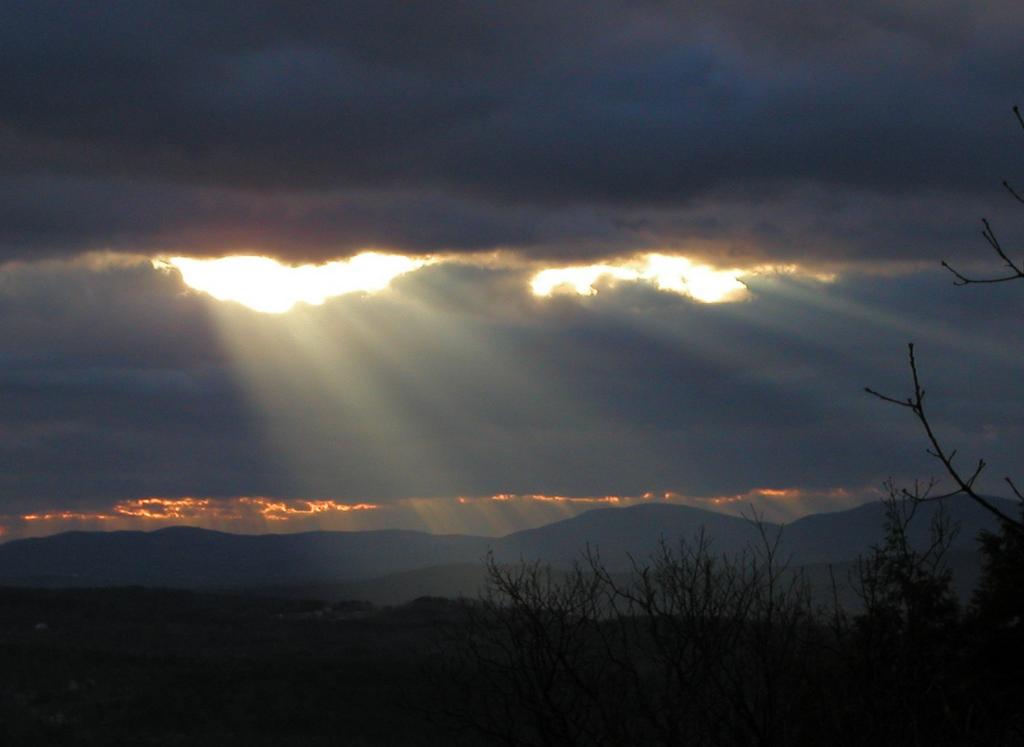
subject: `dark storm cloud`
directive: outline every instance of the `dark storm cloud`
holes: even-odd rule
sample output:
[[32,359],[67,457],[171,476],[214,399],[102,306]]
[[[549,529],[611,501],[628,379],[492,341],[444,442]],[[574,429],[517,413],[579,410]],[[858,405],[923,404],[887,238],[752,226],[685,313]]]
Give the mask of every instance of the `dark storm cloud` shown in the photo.
[[[256,249],[296,258],[328,258],[370,245],[417,251],[469,251],[508,247],[545,258],[596,256],[655,245],[682,247],[692,240],[712,240],[711,256],[857,258],[870,251],[920,258],[936,248],[906,235],[946,234],[948,215],[990,200],[1018,143],[1009,111],[1024,69],[1015,44],[1022,17],[1011,3],[817,3],[794,0],[781,3],[572,3],[130,3],[96,7],[61,3],[4,4],[0,29],[0,138],[3,200],[0,251],[11,258],[103,248],[147,252],[189,249],[197,254]],[[877,220],[901,226],[842,238],[818,193],[857,204],[874,200]],[[930,209],[907,213],[905,202],[930,194]]]
[[896,279],[852,277],[832,285],[781,277],[753,279],[751,301],[707,306],[638,285],[603,288],[595,298],[531,299],[522,272],[441,265],[399,278],[394,294],[346,297],[276,318],[185,294],[175,275],[137,265],[69,269],[52,262],[17,268],[15,281],[1,286],[0,501],[7,513],[46,508],[103,508],[113,501],[149,495],[266,495],[382,502],[413,496],[489,495],[503,492],[584,495],[670,490],[692,495],[741,493],[760,487],[818,488],[875,486],[887,475],[931,475],[919,435],[908,417],[863,395],[865,383],[899,395],[905,390],[904,345],[912,330],[936,405],[936,424],[959,445],[983,450],[997,470],[1011,470],[1020,429],[1008,408],[1021,373],[1019,362],[1006,350],[1020,312],[1019,289],[993,289],[981,304],[973,289],[954,289],[938,271]]
[[161,493],[188,494],[200,489],[209,494],[249,492],[262,482],[273,486],[276,480],[267,474],[270,459],[253,429],[253,417],[229,377],[207,371],[127,370],[79,367],[64,361],[65,370],[55,371],[49,366],[23,365],[0,374],[0,489],[4,511],[16,512],[61,507],[101,505],[104,497]]

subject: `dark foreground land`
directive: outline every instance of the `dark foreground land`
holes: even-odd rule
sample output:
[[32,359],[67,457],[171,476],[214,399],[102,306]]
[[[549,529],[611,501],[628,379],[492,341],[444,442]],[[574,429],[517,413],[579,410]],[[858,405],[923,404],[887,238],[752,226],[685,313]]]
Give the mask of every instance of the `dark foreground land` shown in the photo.
[[0,589],[0,743],[14,745],[144,744],[153,745],[426,745],[450,743],[450,737],[429,716],[437,685],[424,680],[422,665],[437,641],[437,631],[453,613],[453,605],[430,599],[395,608],[371,609],[359,604],[335,604],[137,588],[92,590]]
[[660,549],[628,572],[612,571],[591,551],[569,570],[537,562],[485,562],[486,593],[469,601],[426,597],[395,607],[348,601],[327,602],[263,593],[204,593],[145,587],[54,589],[0,587],[0,745],[474,745],[616,747],[689,745],[778,747],[957,746],[1016,747],[1024,742],[1020,684],[1024,663],[1024,534],[1013,524],[980,536],[981,578],[967,600],[954,590],[949,523],[933,521],[930,542],[918,547],[908,530],[916,508],[892,499],[883,540],[845,569],[829,565],[831,596],[811,574],[779,562],[779,540],[763,530],[762,543],[735,555],[715,555],[707,535]]

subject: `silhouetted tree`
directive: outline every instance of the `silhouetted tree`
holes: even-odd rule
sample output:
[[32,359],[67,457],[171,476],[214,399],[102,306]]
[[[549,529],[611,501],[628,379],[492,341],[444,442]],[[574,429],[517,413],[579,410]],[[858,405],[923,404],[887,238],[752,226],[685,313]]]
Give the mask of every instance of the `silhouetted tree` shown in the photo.
[[941,511],[933,522],[930,544],[913,547],[908,529],[920,506],[890,489],[884,538],[858,565],[853,580],[862,606],[850,610],[816,605],[803,575],[778,558],[778,538],[763,532],[760,543],[737,556],[716,556],[706,534],[676,545],[662,544],[654,556],[622,573],[612,572],[594,551],[567,573],[534,563],[503,565],[488,559],[489,594],[469,606],[469,616],[445,638],[440,677],[450,695],[445,710],[456,725],[499,745],[952,745],[970,743],[1008,743],[1005,712],[989,707],[964,643],[964,625],[944,558],[954,531]]
[[845,677],[851,684],[852,718],[859,716],[862,735],[870,735],[880,743],[913,744],[947,743],[950,737],[970,730],[969,719],[965,717],[959,677],[958,654],[961,644],[961,621],[959,605],[952,588],[952,574],[947,562],[947,554],[956,531],[943,510],[933,514],[929,542],[922,548],[911,543],[909,529],[918,512],[920,501],[907,499],[891,480],[887,483],[885,537],[865,556],[858,560],[853,586],[864,607],[844,630]]
[[562,574],[540,564],[503,565],[488,559],[489,593],[474,606],[468,625],[454,628],[445,645],[445,681],[456,686],[448,713],[457,723],[504,745],[627,745],[820,744],[827,719],[820,696],[827,692],[828,668],[818,656],[831,629],[820,624],[806,580],[778,557],[778,539],[762,529],[761,542],[746,552],[732,557],[713,554],[709,537],[700,533],[692,542],[662,543],[654,556],[622,573],[613,573],[595,552],[590,552],[571,570]]
[[[964,494],[995,516],[999,522],[998,532],[983,532],[979,539],[983,562],[981,580],[974,594],[964,633],[969,639],[960,642],[960,656],[964,660],[959,698],[970,702],[979,731],[984,731],[991,742],[1013,744],[1024,742],[1024,709],[1020,707],[1019,687],[1020,673],[1024,667],[1024,495],[1011,476],[1003,479],[1018,503],[1017,512],[1008,512],[978,490],[977,482],[987,465],[982,458],[968,471],[955,462],[958,451],[945,445],[936,430],[925,406],[925,392],[916,360],[914,346],[909,344],[909,366],[912,382],[912,394],[904,399],[892,397],[868,388],[869,393],[887,402],[908,409],[922,426],[928,445],[928,452],[937,459],[953,485],[951,490],[940,495],[903,493],[913,504]],[[970,275],[943,261],[941,265],[953,275],[955,285],[962,286],[1001,283],[1024,279],[1024,265],[1012,261],[987,219],[983,219],[982,236],[1004,265],[1006,272],[982,277]],[[938,643],[916,633],[912,642],[923,641],[924,649],[939,655]],[[1015,201],[1024,204],[1024,197],[1006,180],[1002,184]],[[1012,109],[1018,123],[1024,130],[1024,120],[1017,106]],[[930,594],[925,584],[913,584],[921,594]]]

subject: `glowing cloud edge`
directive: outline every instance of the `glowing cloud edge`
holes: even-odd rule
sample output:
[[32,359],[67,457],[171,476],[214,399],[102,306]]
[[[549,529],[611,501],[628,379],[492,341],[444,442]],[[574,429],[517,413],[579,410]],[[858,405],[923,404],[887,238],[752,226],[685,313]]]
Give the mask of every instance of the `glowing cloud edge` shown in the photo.
[[234,301],[260,313],[283,314],[301,303],[318,307],[331,298],[356,292],[373,293],[385,290],[395,278],[434,262],[433,257],[414,258],[401,255],[372,252],[363,252],[351,258],[317,265],[288,266],[268,257],[251,255],[237,255],[208,259],[178,256],[155,259],[151,261],[155,268],[167,271],[177,270],[187,286],[221,301]]
[[[253,255],[232,255],[216,258],[198,258],[182,256],[163,257],[151,260],[152,267],[169,272],[178,272],[188,287],[218,300],[236,302],[260,313],[284,314],[299,304],[318,306],[335,297],[353,293],[376,293],[388,288],[395,278],[433,264],[476,264],[473,257],[439,256],[416,257],[367,251],[346,259],[319,264],[287,265],[269,257]],[[834,281],[835,275],[818,273],[793,265],[762,265],[746,268],[717,268],[680,255],[653,252],[612,259],[599,264],[550,267],[536,270],[528,283],[533,296],[544,298],[563,293],[585,296],[596,296],[598,283],[645,283],[665,292],[681,295],[702,303],[726,303],[746,300],[750,294],[743,278],[770,273],[807,276],[824,282]]]
[[718,303],[742,300],[746,296],[747,288],[740,278],[753,272],[739,269],[719,269],[695,262],[683,256],[649,253],[637,257],[601,264],[573,266],[540,270],[531,280],[531,289],[535,296],[548,297],[559,291],[574,292],[578,295],[590,296],[598,293],[594,285],[601,280],[636,282],[647,282],[660,290],[680,294],[704,303]]
[[833,273],[816,272],[793,264],[783,265],[757,265],[745,269],[735,268],[722,269],[692,260],[686,256],[656,253],[646,253],[628,258],[610,260],[606,263],[548,268],[536,272],[530,282],[531,291],[537,297],[549,297],[559,293],[572,293],[583,296],[596,296],[598,282],[634,282],[651,284],[659,290],[685,296],[702,303],[726,303],[747,300],[750,291],[742,279],[760,275],[799,275],[823,282],[834,282],[837,276]]

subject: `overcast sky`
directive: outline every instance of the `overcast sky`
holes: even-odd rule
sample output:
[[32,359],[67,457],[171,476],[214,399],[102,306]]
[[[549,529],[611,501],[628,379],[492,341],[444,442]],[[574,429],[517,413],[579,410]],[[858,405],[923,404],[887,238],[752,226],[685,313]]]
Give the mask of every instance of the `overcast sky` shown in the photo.
[[[985,455],[991,491],[1018,466],[1022,440],[1020,326],[1024,284],[954,287],[940,260],[981,275],[1001,272],[979,231],[986,216],[1013,255],[1024,240],[1024,210],[1000,184],[1024,180],[1024,132],[1011,111],[1022,96],[1024,11],[1018,2],[819,1],[403,3],[59,3],[0,2],[0,519],[7,537],[77,528],[153,527],[182,522],[242,531],[399,526],[492,533],[533,525],[597,505],[667,499],[731,511],[753,503],[780,518],[869,500],[888,475],[906,481],[938,474],[909,415],[866,396],[863,386],[907,394],[906,342],[916,342],[936,424],[967,463]],[[269,314],[191,288],[167,259],[260,255],[291,266],[345,260],[368,251],[409,257],[411,269],[386,284]],[[693,275],[670,283],[641,264],[648,255],[685,258],[740,290],[709,304]],[[584,284],[534,293],[538,272],[597,266]],[[231,279],[249,292],[263,287],[239,271]]]

